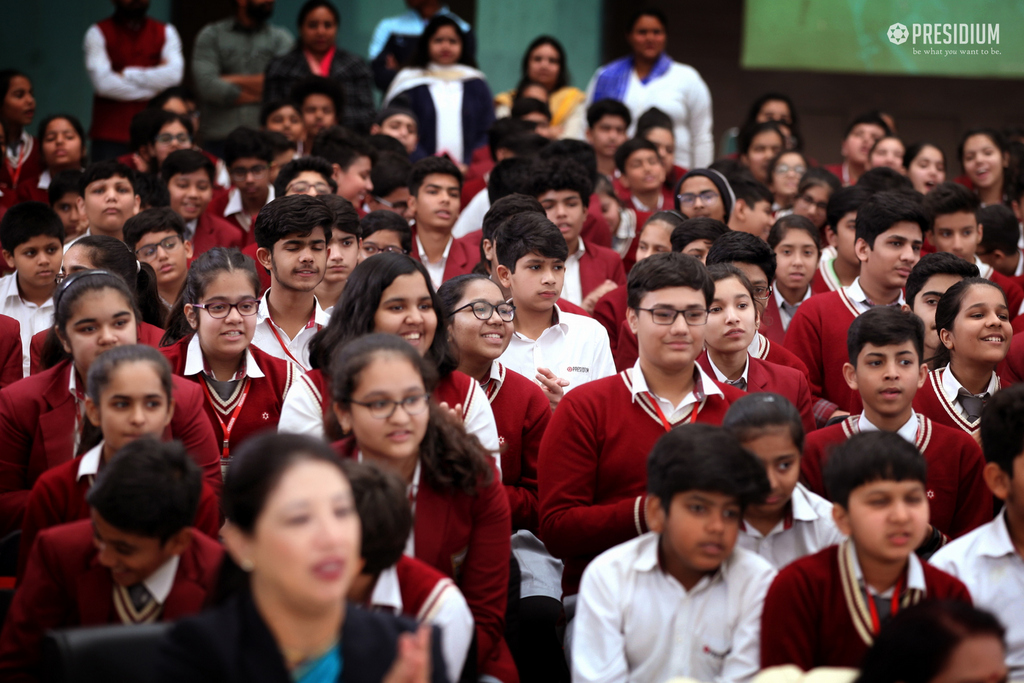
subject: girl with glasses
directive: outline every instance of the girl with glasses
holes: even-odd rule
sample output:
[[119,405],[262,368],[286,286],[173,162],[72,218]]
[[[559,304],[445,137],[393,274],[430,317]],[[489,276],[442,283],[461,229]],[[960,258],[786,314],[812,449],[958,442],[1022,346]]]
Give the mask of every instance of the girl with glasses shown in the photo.
[[775,156],[768,164],[768,171],[769,187],[774,195],[773,212],[791,209],[798,192],[800,182],[809,167],[807,160],[802,153],[795,151],[783,151]]
[[285,395],[300,370],[290,361],[271,356],[251,344],[255,331],[258,306],[259,281],[253,261],[234,249],[216,247],[201,255],[191,266],[184,288],[169,317],[162,350],[175,374],[197,383],[205,397],[204,408],[220,447],[222,470],[226,472],[232,450],[252,434],[276,427]]
[[770,392],[782,395],[797,407],[802,419],[804,431],[809,432],[816,428],[812,407],[809,385],[804,375],[795,369],[763,361],[751,355],[748,350],[761,323],[761,313],[756,301],[754,287],[740,269],[730,264],[719,263],[708,266],[708,272],[715,285],[714,297],[708,311],[705,338],[705,349],[698,360],[702,368],[720,382],[726,383],[748,392]]
[[538,527],[536,465],[540,441],[551,414],[549,403],[540,387],[525,377],[504,367],[498,359],[510,343],[514,328],[515,306],[505,302],[499,286],[484,275],[469,274],[455,277],[445,282],[438,292],[448,318],[447,335],[458,358],[460,371],[479,381],[490,403],[504,447],[501,454],[503,478],[512,508],[513,528],[536,532]]
[[509,503],[489,453],[446,411],[429,399],[437,378],[434,368],[415,348],[394,334],[370,334],[351,342],[339,352],[333,364],[332,390],[333,412],[348,437],[334,445],[341,456],[375,464],[402,477],[414,511],[414,528],[406,544],[405,554],[420,559],[453,579],[465,597],[475,620],[478,673],[505,682],[518,680],[514,662],[503,637],[508,588],[511,526]]
[[476,436],[488,451],[499,451],[498,433],[493,413],[478,382],[456,369],[458,364],[451,354],[444,310],[423,265],[402,253],[381,253],[360,263],[352,272],[327,325],[310,342],[310,363],[313,369],[298,380],[294,390],[289,393],[282,411],[279,431],[322,436],[337,436],[337,427],[330,415],[330,378],[333,359],[346,345],[361,336],[372,333],[388,333],[400,336],[436,369],[440,378],[433,392],[434,400],[458,412],[468,432]]

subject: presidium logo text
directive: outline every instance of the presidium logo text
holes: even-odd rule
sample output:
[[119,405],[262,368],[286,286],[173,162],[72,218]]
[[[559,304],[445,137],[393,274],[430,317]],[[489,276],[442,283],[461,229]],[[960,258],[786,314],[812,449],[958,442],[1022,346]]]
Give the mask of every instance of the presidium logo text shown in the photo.
[[1000,41],[1000,24],[992,24],[958,23],[912,24],[910,29],[902,23],[895,23],[888,28],[887,35],[890,42],[896,45],[900,45],[906,42],[909,36],[913,45],[920,43],[927,45],[998,45]]

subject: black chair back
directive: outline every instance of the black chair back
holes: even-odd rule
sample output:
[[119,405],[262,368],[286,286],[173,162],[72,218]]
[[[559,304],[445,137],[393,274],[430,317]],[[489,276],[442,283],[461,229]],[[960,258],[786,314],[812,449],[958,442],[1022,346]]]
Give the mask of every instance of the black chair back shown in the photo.
[[0,540],[0,577],[13,577],[17,575],[17,569],[21,530],[17,530],[12,532]]
[[69,629],[50,631],[43,644],[43,682],[49,683],[148,683],[154,680],[160,640],[170,627],[169,622],[131,626],[117,625]]

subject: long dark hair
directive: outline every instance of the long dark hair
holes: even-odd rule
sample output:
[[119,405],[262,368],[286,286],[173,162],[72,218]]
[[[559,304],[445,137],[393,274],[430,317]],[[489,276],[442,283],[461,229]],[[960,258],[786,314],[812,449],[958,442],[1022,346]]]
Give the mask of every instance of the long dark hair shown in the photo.
[[560,62],[559,72],[552,93],[568,86],[571,80],[564,48],[557,39],[549,35],[540,35],[530,43],[523,56],[521,67],[521,75],[520,86],[517,86],[517,96],[520,91],[521,85],[530,81],[528,74],[531,53],[540,46],[549,45],[555,49],[559,56]]
[[[466,432],[464,426],[430,400],[429,405],[429,425],[419,448],[424,478],[432,487],[445,491],[459,491],[474,496],[481,487],[490,483],[493,473],[487,453],[476,437]],[[413,347],[396,335],[384,334],[369,334],[352,341],[341,350],[334,363],[332,381],[332,397],[336,404],[349,407],[363,371],[378,357],[396,357],[406,360],[420,375],[428,394],[436,385],[436,374],[430,363],[423,359]]]
[[128,286],[131,292],[140,316],[140,321],[163,328],[167,314],[167,308],[159,296],[155,271],[149,264],[137,260],[135,255],[125,243],[115,238],[103,235],[87,235],[75,241],[74,246],[86,249],[87,257],[95,268],[112,272],[120,276]]
[[190,267],[181,293],[168,315],[166,329],[160,343],[161,346],[168,346],[192,334],[193,330],[187,319],[184,309],[185,305],[199,303],[205,295],[206,289],[220,273],[241,272],[246,275],[253,288],[254,298],[258,298],[260,290],[260,282],[254,261],[236,248],[214,247],[201,254]]
[[722,426],[733,433],[742,444],[755,440],[770,430],[780,428],[786,428],[797,451],[802,452],[805,435],[801,415],[794,405],[786,398],[777,394],[765,392],[747,394],[730,406],[722,422]]
[[760,111],[767,102],[774,101],[780,101],[786,103],[790,113],[791,122],[781,122],[788,127],[795,143],[792,151],[799,151],[802,147],[802,140],[799,128],[799,121],[797,111],[790,97],[784,93],[778,92],[769,92],[760,96],[752,102],[746,118],[741,128],[746,128],[755,124]]
[[430,39],[443,27],[448,26],[453,28],[461,43],[461,48],[458,63],[475,68],[477,65],[475,60],[467,54],[466,45],[466,35],[457,22],[447,15],[437,14],[432,18],[423,31],[410,58],[409,66],[424,68],[430,63],[429,48]]
[[940,342],[935,356],[929,360],[935,369],[950,365],[951,351],[941,341],[941,331],[945,330],[952,331],[957,317],[961,311],[963,303],[969,289],[973,286],[990,286],[1002,293],[1005,302],[1005,294],[999,285],[987,279],[976,277],[967,277],[950,287],[941,297],[936,307],[935,318],[936,331],[940,336]]
[[89,270],[76,273],[65,279],[54,293],[54,323],[47,335],[43,348],[41,362],[43,369],[48,369],[67,359],[71,358],[71,354],[64,350],[63,342],[67,340],[66,329],[75,305],[81,297],[90,292],[112,289],[121,294],[132,309],[138,326],[139,314],[134,297],[125,282],[120,276],[105,270]]
[[399,276],[418,273],[424,278],[437,319],[437,326],[432,343],[424,357],[435,364],[440,377],[446,378],[458,365],[450,351],[445,332],[447,319],[442,303],[435,290],[424,266],[419,262],[403,254],[393,253],[382,253],[369,258],[358,264],[349,277],[342,295],[333,312],[329,323],[311,339],[309,350],[311,368],[320,370],[330,377],[331,356],[337,354],[344,345],[356,338],[374,332],[374,319],[383,293]]

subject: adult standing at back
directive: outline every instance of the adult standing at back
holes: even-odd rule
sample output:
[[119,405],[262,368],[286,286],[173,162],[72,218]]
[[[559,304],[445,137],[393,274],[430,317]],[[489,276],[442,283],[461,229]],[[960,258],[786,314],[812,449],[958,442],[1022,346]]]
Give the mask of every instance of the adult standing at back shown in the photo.
[[713,161],[712,106],[710,91],[695,68],[672,60],[665,52],[667,21],[665,15],[658,9],[646,8],[633,15],[626,38],[633,53],[599,68],[592,79],[587,92],[587,104],[608,98],[623,102],[630,109],[634,122],[651,107],[656,107],[670,116],[673,122],[675,139],[675,165],[688,169],[706,167]]
[[337,123],[361,134],[368,134],[375,112],[370,68],[362,58],[336,46],[337,33],[341,17],[334,4],[328,0],[307,0],[300,9],[298,15],[298,42],[293,50],[272,60],[267,67],[262,98],[264,103],[287,99],[293,85],[310,76],[327,77],[339,84],[344,94],[344,108],[337,113]]
[[283,55],[293,48],[294,41],[288,30],[268,23],[274,7],[274,0],[236,0],[235,15],[206,25],[197,35],[193,52],[193,74],[200,101],[205,148],[218,156],[222,156],[224,144],[229,133],[239,126],[259,129],[259,113],[264,84],[264,72],[272,59]]
[[150,0],[112,0],[115,8],[113,15],[89,27],[85,35],[83,47],[86,67],[94,92],[90,136],[93,162],[130,154],[129,127],[133,116],[145,108],[149,100],[162,91],[181,83],[184,70],[184,62],[180,37],[172,25],[162,23],[146,16]]
[[466,35],[465,53],[471,58],[475,58],[475,42],[470,25],[452,12],[447,5],[443,5],[440,0],[405,0],[409,10],[403,14],[382,19],[374,29],[368,51],[373,71],[375,84],[382,93],[386,93],[397,73],[413,54],[418,40],[430,20],[437,15],[447,16],[454,20]]

